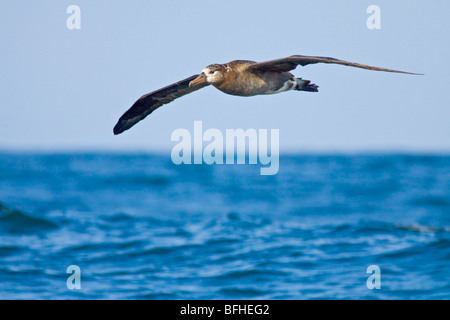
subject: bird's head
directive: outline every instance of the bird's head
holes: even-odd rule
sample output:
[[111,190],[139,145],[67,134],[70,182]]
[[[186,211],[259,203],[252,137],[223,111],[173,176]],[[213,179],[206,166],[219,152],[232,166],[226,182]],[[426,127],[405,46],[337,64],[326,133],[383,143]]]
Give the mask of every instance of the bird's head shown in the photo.
[[223,65],[217,64],[213,64],[204,68],[199,76],[190,82],[189,85],[191,87],[198,85],[204,84],[206,83],[214,85],[217,85],[221,83],[225,80],[225,74],[227,70],[227,68]]

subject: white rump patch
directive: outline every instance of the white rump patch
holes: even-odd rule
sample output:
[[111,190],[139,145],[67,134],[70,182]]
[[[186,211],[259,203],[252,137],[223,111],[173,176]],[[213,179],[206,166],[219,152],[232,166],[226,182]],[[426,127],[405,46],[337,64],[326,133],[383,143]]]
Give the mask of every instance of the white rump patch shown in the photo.
[[297,82],[294,78],[294,80],[291,79],[286,81],[281,88],[275,91],[271,92],[273,94],[279,93],[287,91],[292,90],[294,89],[297,83]]

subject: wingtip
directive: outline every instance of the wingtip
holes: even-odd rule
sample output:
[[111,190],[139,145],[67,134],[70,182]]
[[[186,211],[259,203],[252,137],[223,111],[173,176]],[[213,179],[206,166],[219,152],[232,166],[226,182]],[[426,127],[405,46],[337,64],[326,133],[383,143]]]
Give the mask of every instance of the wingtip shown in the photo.
[[121,121],[120,121],[114,126],[113,131],[114,135],[118,135],[122,133],[122,132],[126,130],[126,128],[125,130],[121,124]]
[[426,74],[420,73],[416,73],[410,72],[403,71],[399,72],[402,73],[412,75],[424,75]]

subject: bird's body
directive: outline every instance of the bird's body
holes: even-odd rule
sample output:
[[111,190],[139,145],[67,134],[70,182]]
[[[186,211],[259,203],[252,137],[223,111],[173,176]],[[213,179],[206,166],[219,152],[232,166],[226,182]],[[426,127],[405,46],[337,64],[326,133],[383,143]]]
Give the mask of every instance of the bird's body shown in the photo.
[[256,62],[244,60],[235,60],[223,65],[226,71],[226,75],[223,81],[212,83],[213,86],[225,93],[238,96],[249,96],[278,93],[292,88],[295,83],[295,77],[289,72],[274,72],[270,71],[261,73],[248,72],[248,67],[256,63]]
[[300,78],[296,78],[290,71],[294,69],[299,65],[304,65],[319,63],[338,64],[371,70],[409,74],[414,74],[408,72],[376,67],[340,60],[334,58],[302,56],[297,55],[289,57],[263,62],[257,62],[245,60],[237,60],[222,64],[212,64],[203,69],[200,75],[195,75],[158,90],[145,95],[138,99],[129,110],[124,113],[114,128],[114,134],[119,134],[128,129],[159,107],[187,94],[200,89],[210,84],[225,93],[238,96],[248,96],[272,94],[279,93],[290,90],[317,92],[318,86]]

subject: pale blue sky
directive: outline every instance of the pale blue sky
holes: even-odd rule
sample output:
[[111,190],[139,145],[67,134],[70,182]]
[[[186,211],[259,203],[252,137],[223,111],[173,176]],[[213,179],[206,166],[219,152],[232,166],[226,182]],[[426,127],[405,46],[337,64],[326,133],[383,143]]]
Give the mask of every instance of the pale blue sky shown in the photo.
[[[450,106],[448,96],[448,84],[450,48],[449,1],[252,1],[23,1],[1,0],[0,5],[0,149],[58,150],[63,149],[118,150],[169,150],[176,144],[169,139],[172,131],[178,128],[192,129],[194,120],[203,120],[203,128],[253,128],[280,129],[280,146],[282,151],[450,151]],[[320,86],[320,93],[289,92],[276,95],[247,98],[228,96],[210,86],[161,108],[121,136],[113,136],[112,129],[117,120],[141,95],[198,73],[205,65],[239,59],[262,61],[288,56],[293,54],[329,56],[356,62],[426,74],[422,77],[368,71],[332,65],[312,65],[293,71],[297,76],[309,79]],[[81,30],[67,30],[66,25],[66,7],[76,3],[81,9]],[[375,4],[381,7],[381,30],[369,30],[366,26],[367,6]]]

